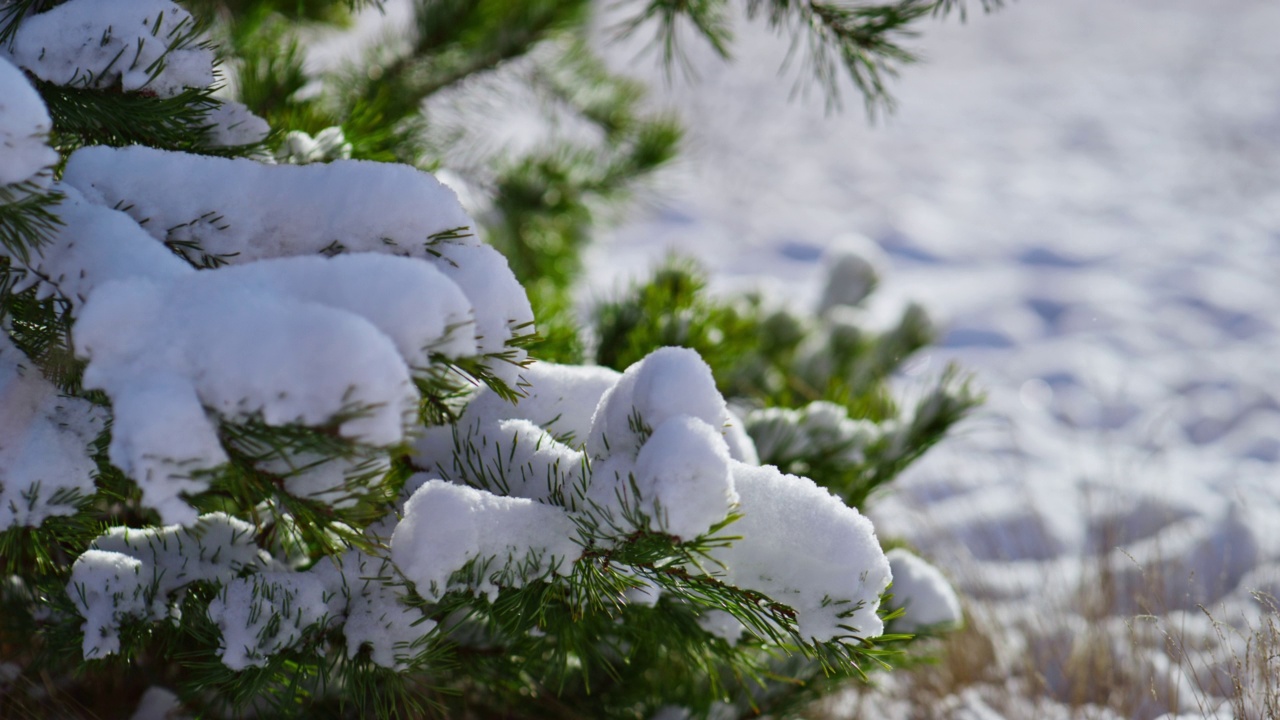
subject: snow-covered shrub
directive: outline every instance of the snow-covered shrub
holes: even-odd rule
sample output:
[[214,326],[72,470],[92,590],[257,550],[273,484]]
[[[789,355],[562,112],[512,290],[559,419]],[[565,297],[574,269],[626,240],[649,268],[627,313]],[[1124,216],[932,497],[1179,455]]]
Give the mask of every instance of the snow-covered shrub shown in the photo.
[[659,267],[649,280],[595,309],[596,360],[604,366],[623,367],[655,345],[684,346],[698,351],[712,369],[716,383],[740,418],[761,463],[811,478],[841,496],[849,506],[861,507],[873,491],[892,480],[980,401],[955,368],[947,368],[911,407],[903,407],[888,390],[887,380],[933,338],[933,328],[922,308],[910,304],[894,326],[878,331],[869,328],[858,308],[874,287],[876,261],[862,259],[856,252],[872,253],[846,239],[827,260],[827,277],[819,305],[811,316],[771,306],[757,294],[717,299],[707,291],[701,271],[691,261],[674,259]]
[[[695,713],[742,711],[771,696],[777,674],[855,676],[881,663],[899,637],[883,637],[892,569],[871,525],[840,486],[802,476],[804,458],[764,464],[752,436],[779,458],[795,449],[758,428],[804,428],[804,448],[830,447],[848,474],[909,463],[924,436],[889,429],[887,404],[868,421],[848,420],[849,403],[744,418],[724,397],[726,371],[744,388],[749,374],[708,349],[711,365],[677,338],[633,339],[617,369],[534,361],[534,311],[508,260],[486,243],[453,191],[427,172],[388,159],[369,127],[300,113],[274,137],[252,106],[215,98],[216,56],[187,10],[167,0],[0,1],[0,514],[1,714],[128,716],[136,701],[205,716],[419,716],[429,704],[448,712],[549,714],[564,706],[591,717],[644,717],[678,705]],[[743,321],[795,361],[763,367],[765,374],[803,370],[872,394],[891,368],[885,358],[832,330],[831,350],[800,351],[809,322],[779,315]],[[669,127],[617,119],[628,173],[660,164],[675,142]],[[968,400],[942,392],[929,404],[932,440],[964,409]],[[581,228],[576,209],[552,209],[543,228]],[[914,348],[924,325],[913,315],[893,342]],[[846,346],[866,356],[847,378]],[[249,100],[253,77],[239,76]]]

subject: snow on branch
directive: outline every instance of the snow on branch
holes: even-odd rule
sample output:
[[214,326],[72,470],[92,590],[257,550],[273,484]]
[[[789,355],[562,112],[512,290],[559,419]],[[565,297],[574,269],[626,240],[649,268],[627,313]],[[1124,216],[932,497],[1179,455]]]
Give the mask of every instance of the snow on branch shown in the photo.
[[175,96],[187,88],[206,88],[214,82],[214,53],[197,42],[197,29],[191,15],[170,0],[71,0],[39,14],[25,18],[14,34],[7,51],[12,61],[40,79],[61,85],[103,89],[118,85],[125,91],[147,90],[163,97]]
[[57,153],[48,146],[47,137],[51,129],[51,122],[43,102],[20,70],[0,57],[0,186],[11,185],[26,181],[53,166],[58,160]]
[[95,147],[76,151],[68,162],[64,180],[94,202],[128,212],[150,235],[198,264],[241,264],[257,260],[299,255],[334,255],[352,252],[374,252],[420,258],[431,263],[462,289],[473,309],[473,334],[478,355],[506,354],[510,362],[491,364],[491,371],[513,385],[526,353],[507,344],[515,337],[529,332],[534,318],[526,296],[502,256],[470,233],[471,222],[453,192],[430,175],[407,166],[350,160],[308,165],[269,165],[249,160],[199,156],[135,147],[118,149]]
[[15,526],[40,526],[48,517],[71,515],[76,511],[78,501],[94,493],[92,476],[97,470],[88,448],[103,427],[104,414],[87,401],[61,395],[4,335],[0,333],[0,532]]
[[102,657],[120,651],[119,627],[128,618],[155,621],[169,616],[174,594],[196,581],[228,582],[242,571],[268,563],[269,559],[254,543],[255,526],[221,513],[200,516],[191,528],[171,526],[143,530],[119,527],[96,539],[73,565],[67,592],[80,615],[85,618],[83,648],[84,658]]
[[[416,447],[413,463],[426,469],[392,537],[392,559],[428,600],[452,589],[486,593],[549,577],[550,568],[567,575],[569,568],[548,562],[621,549],[632,538],[658,532],[677,543],[702,541],[717,533],[726,535],[710,544],[707,581],[761,593],[794,609],[797,635],[805,642],[855,641],[884,632],[876,610],[892,575],[869,520],[812,481],[732,459],[725,425],[732,420],[706,366],[692,350],[664,347],[622,373],[536,364],[531,369],[533,403],[513,407],[482,391],[453,428],[430,429]],[[585,449],[562,444],[547,428],[584,430]],[[578,394],[570,381],[580,374],[590,380]],[[464,571],[477,562],[486,572]]]
[[[428,175],[407,167],[365,163],[281,167],[156,151],[89,148],[74,154],[64,179],[80,186],[56,185],[66,198],[55,208],[63,224],[38,257],[10,259],[45,296],[57,293],[71,304],[75,353],[86,361],[84,387],[104,390],[111,399],[114,422],[109,459],[140,484],[146,504],[159,510],[166,522],[191,522],[196,514],[181,496],[207,489],[209,471],[228,461],[218,435],[217,421],[332,427],[341,438],[379,448],[402,442],[420,401],[413,377],[426,375],[439,360],[498,355],[485,366],[503,381],[515,386],[525,357],[523,349],[507,347],[515,334],[531,331],[529,302],[500,255],[457,231],[470,223],[451,192]],[[237,264],[198,271],[173,252],[175,241],[231,259]],[[336,241],[356,252],[325,258],[319,251]],[[138,221],[104,204],[126,207]],[[90,178],[109,165],[112,171],[96,181]]]

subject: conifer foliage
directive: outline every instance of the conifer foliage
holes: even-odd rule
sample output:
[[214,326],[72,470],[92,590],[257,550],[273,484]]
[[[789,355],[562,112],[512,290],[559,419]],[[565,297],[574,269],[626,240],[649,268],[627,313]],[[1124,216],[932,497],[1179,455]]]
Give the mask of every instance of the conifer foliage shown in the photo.
[[[661,717],[785,713],[832,681],[891,666],[910,636],[892,634],[907,599],[889,600],[893,563],[858,506],[945,432],[975,402],[965,385],[949,378],[907,411],[889,398],[884,380],[928,338],[928,322],[914,309],[887,334],[867,335],[841,316],[857,303],[840,272],[816,320],[706,296],[695,270],[671,266],[633,296],[599,308],[593,334],[579,332],[566,299],[598,211],[674,155],[680,133],[673,119],[640,112],[641,88],[601,69],[584,38],[587,2],[417,0],[414,33],[318,80],[303,71],[303,30],[347,21],[361,3],[224,0],[0,0],[0,668],[0,716],[9,717],[241,717]],[[907,57],[894,38],[912,21],[955,3],[910,1],[848,10],[831,3],[749,2],[779,28],[800,22],[834,44],[858,87],[879,102],[882,74]],[[578,130],[523,149],[484,149],[459,110],[492,94],[535,93],[549,115]],[[724,3],[638,3],[632,33],[656,17],[661,43],[676,22],[688,22],[727,52]],[[480,201],[467,210],[432,170]],[[590,336],[597,363],[583,365]]]

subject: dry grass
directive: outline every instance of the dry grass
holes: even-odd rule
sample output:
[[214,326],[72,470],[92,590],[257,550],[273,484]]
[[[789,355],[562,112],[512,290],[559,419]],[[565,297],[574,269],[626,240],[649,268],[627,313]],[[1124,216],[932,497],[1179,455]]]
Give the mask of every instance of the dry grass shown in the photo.
[[[1256,720],[1280,720],[1280,607],[1274,597],[1254,594],[1256,605],[1170,611],[1169,591],[1185,585],[1166,575],[1179,565],[1161,562],[1144,569],[1123,553],[1110,552],[1089,559],[1087,572],[1063,610],[1032,608],[1015,618],[1008,617],[1007,608],[971,600],[964,629],[931,642],[934,662],[891,674],[874,688],[857,690],[829,699],[807,717],[852,720],[968,720],[1040,718],[1071,720],[1152,720],[1163,717]],[[961,586],[982,586],[971,578]]]

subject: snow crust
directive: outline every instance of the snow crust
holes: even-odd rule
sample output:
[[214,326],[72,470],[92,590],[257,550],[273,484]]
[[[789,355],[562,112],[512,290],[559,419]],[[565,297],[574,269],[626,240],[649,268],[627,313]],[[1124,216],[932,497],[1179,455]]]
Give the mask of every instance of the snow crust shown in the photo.
[[0,498],[0,532],[16,526],[37,527],[50,517],[74,514],[77,501],[93,494],[97,467],[90,455],[90,446],[104,427],[105,414],[86,400],[62,396],[54,385],[43,378],[38,370],[6,336],[0,335]]
[[53,166],[58,160],[57,153],[48,146],[46,139],[52,125],[43,101],[18,68],[0,56],[0,186],[10,185],[25,181]]
[[189,13],[169,0],[71,0],[46,11],[26,18],[20,24],[7,50],[12,61],[42,79],[56,84],[103,89],[119,85],[125,92],[145,90],[167,98],[176,95],[188,88],[203,88],[213,84],[213,52],[187,39],[194,22]]

